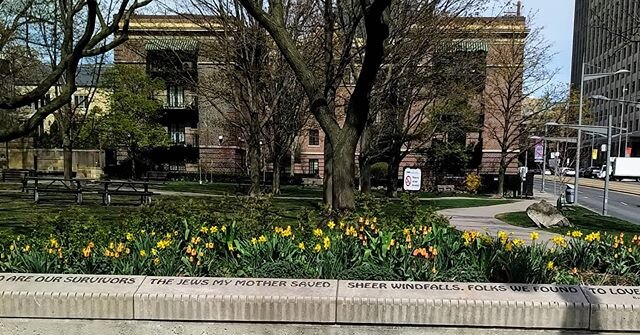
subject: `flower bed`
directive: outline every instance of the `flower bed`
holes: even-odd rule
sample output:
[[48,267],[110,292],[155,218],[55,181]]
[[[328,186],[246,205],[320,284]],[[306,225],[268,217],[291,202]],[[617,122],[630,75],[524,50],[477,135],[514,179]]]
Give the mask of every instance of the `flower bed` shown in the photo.
[[[127,274],[181,276],[360,279],[367,280],[390,280],[496,282],[636,285],[640,283],[639,274],[640,239],[594,232],[588,234],[573,230],[568,236],[557,236],[547,245],[539,242],[537,233],[532,233],[529,241],[513,239],[508,232],[500,232],[496,237],[475,231],[460,232],[448,226],[446,219],[429,210],[417,210],[411,214],[403,213],[401,221],[378,217],[371,211],[336,221],[328,220],[318,213],[305,213],[304,223],[282,225],[277,222],[262,222],[260,215],[239,212],[237,216],[218,216],[202,211],[195,215],[169,208],[160,221],[144,217],[136,217],[111,230],[99,230],[99,223],[88,221],[83,229],[65,230],[61,222],[58,228],[47,236],[18,237],[0,246],[0,272]],[[242,216],[258,221],[249,223],[242,220]]]

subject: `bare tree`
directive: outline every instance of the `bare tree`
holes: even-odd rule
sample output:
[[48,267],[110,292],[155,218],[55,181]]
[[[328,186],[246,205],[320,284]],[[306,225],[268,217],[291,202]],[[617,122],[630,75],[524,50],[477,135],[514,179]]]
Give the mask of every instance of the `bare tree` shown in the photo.
[[[265,30],[234,0],[227,1],[191,0],[192,7],[198,15],[185,15],[196,23],[212,32],[214,37],[203,41],[205,52],[204,56],[216,60],[220,65],[208,72],[198,83],[198,88],[202,95],[223,119],[219,126],[241,135],[246,140],[250,184],[249,195],[255,195],[260,192],[260,169],[265,169],[263,157],[268,154],[273,162],[274,173],[273,188],[274,193],[279,193],[279,175],[283,156],[287,154],[304,118],[304,95],[290,68],[278,51]],[[295,15],[290,21],[300,20],[303,15]]]
[[[43,58],[52,65],[52,71],[37,82],[32,89],[22,92],[3,91],[0,95],[0,113],[20,109],[44,98],[52,87],[59,86],[59,92],[50,102],[41,106],[30,116],[0,131],[0,140],[4,141],[20,137],[35,129],[47,116],[69,103],[72,95],[76,90],[75,74],[82,59],[94,57],[107,52],[126,41],[130,19],[136,10],[148,4],[152,0],[141,0],[101,3],[96,0],[32,0],[7,2],[2,0],[0,14],[0,55],[4,56],[5,50],[21,47],[31,53],[32,58],[39,59]],[[51,46],[51,36],[60,36],[59,48],[53,54],[46,54],[46,50]],[[114,37],[116,31],[121,33]],[[60,82],[65,77],[64,83]]]
[[[482,89],[484,68],[484,55],[481,50],[467,49],[465,41],[474,41],[478,27],[472,27],[460,18],[466,15],[482,10],[487,2],[471,0],[449,0],[438,2],[429,1],[395,2],[390,8],[391,23],[390,36],[387,42],[383,68],[374,87],[371,104],[372,110],[367,129],[361,138],[360,171],[361,189],[366,192],[369,187],[369,170],[371,165],[377,162],[388,162],[387,195],[395,196],[400,163],[406,156],[427,147],[436,133],[445,134],[454,119],[456,123],[452,130],[466,130],[470,122],[468,115],[469,108],[461,109],[460,103],[469,100]],[[476,26],[481,27],[483,22],[477,19]]]
[[[485,141],[491,141],[490,145],[495,145],[499,151],[499,156],[497,166],[483,166],[483,169],[498,169],[498,194],[502,195],[504,191],[505,176],[510,165],[517,159],[522,143],[529,143],[525,139],[535,130],[540,128],[560,100],[557,86],[551,85],[557,70],[549,68],[551,53],[549,45],[544,39],[539,28],[529,31],[523,28],[508,32],[509,36],[503,43],[495,46],[491,61],[491,67],[488,71],[487,80],[487,89],[483,97],[483,102],[485,106],[485,125],[483,130]],[[528,103],[535,103],[525,110],[523,106]],[[538,99],[529,100],[533,97],[539,97]]]
[[[355,207],[354,185],[355,167],[354,159],[357,144],[368,119],[369,109],[369,97],[384,55],[383,44],[389,33],[389,28],[383,17],[392,0],[368,0],[335,2],[327,0],[314,2],[319,13],[317,25],[309,29],[323,32],[324,77],[313,70],[311,63],[302,54],[297,40],[292,37],[285,22],[287,10],[294,2],[284,2],[280,0],[269,0],[266,6],[254,0],[239,0],[243,6],[269,33],[294,72],[309,100],[310,110],[324,131],[330,145],[330,162],[325,158],[325,164],[331,164],[331,198],[325,193],[325,199],[335,210],[349,210]],[[329,98],[334,98],[339,83],[345,68],[351,63],[352,50],[359,45],[363,45],[364,55],[355,84],[349,98],[345,113],[345,119],[342,125],[336,117]],[[336,55],[338,60],[334,63]],[[343,41],[340,46],[339,40]]]

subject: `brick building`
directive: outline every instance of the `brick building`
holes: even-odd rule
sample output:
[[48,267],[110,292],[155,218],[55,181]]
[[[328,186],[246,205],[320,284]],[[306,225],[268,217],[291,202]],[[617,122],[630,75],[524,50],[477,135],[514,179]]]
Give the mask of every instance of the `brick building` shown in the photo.
[[[206,30],[203,23],[199,23],[197,17],[190,17],[167,15],[137,15],[131,19],[129,34],[130,39],[115,50],[115,63],[144,66],[152,77],[161,77],[167,84],[167,90],[159,97],[165,102],[163,122],[166,126],[173,144],[170,148],[157,153],[155,161],[167,170],[198,171],[198,161],[203,170],[219,174],[238,174],[244,171],[246,164],[246,145],[244,140],[224,126],[224,115],[196,92],[198,81],[217,68],[216,60],[208,58],[212,53],[208,46],[215,42],[217,31],[208,21]],[[494,55],[506,44],[513,44],[514,39],[522,41],[527,33],[525,18],[516,15],[493,18],[465,18],[462,24],[469,33],[469,39],[455,41],[461,46],[458,51],[471,53],[482,58],[484,82],[478,95],[492,94],[493,89],[491,77],[497,68],[503,66]],[[294,173],[322,176],[324,164],[323,156],[325,136],[313,120],[297,139],[295,149],[292,154],[293,164],[286,165],[285,173],[292,169]],[[500,151],[500,147],[483,133],[485,128],[495,126],[499,121],[487,116],[486,109],[492,107],[482,103],[479,96],[473,103],[481,120],[482,130],[466,134],[465,144],[478,146],[482,155],[479,169],[481,173],[490,175],[497,174]],[[409,154],[400,166],[414,166],[422,159],[419,155]],[[516,172],[517,161],[513,161],[508,173],[512,174]],[[510,154],[517,155],[518,150],[512,150]]]
[[155,150],[150,157],[155,164],[149,168],[176,171],[198,171],[198,163],[204,171],[214,171],[218,174],[243,174],[245,155],[242,138],[229,132],[224,126],[224,118],[216,107],[215,109],[207,99],[202,99],[197,92],[199,81],[215,70],[217,64],[215,60],[208,57],[212,54],[209,49],[217,36],[216,27],[207,26],[212,22],[199,22],[203,18],[172,15],[137,15],[130,21],[129,40],[115,49],[114,58],[116,64],[125,64],[145,67],[150,77],[161,78],[166,84],[166,90],[157,95],[163,102],[163,114],[162,123],[167,129],[172,144],[168,149]]

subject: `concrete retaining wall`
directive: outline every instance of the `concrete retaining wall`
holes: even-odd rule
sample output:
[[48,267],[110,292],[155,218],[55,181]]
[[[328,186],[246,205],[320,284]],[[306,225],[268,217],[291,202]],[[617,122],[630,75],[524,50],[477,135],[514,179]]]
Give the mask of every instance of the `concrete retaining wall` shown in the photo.
[[386,333],[417,334],[506,334],[567,334],[615,332],[640,333],[640,287],[611,287],[477,283],[443,283],[231,278],[104,276],[57,274],[24,274],[0,273],[0,334],[61,334],[98,334],[382,334]]

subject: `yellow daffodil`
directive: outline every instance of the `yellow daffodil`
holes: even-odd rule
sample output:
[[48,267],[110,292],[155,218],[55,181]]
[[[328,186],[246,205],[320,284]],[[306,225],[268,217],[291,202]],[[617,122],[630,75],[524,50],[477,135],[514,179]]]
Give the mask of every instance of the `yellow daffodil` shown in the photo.
[[554,266],[554,262],[553,261],[549,261],[547,264],[547,270],[553,270]]
[[564,247],[567,246],[567,242],[565,238],[563,236],[557,235],[552,238],[552,242],[558,246],[560,247]]
[[335,228],[335,224],[333,220],[330,220],[327,225],[330,228],[328,229],[333,229]]
[[323,241],[323,245],[325,250],[329,249],[331,244],[330,238],[329,237],[325,237]]
[[305,250],[305,246],[304,242],[300,242],[298,245],[298,248],[301,250]]
[[576,230],[571,232],[571,236],[574,238],[581,238],[583,235],[584,234],[580,231]]
[[323,236],[323,232],[322,229],[318,228],[317,228],[313,230],[313,235],[317,237],[319,237]]
[[125,236],[127,241],[132,241],[134,237],[133,234],[132,234],[128,232]]
[[258,238],[258,242],[260,243],[264,243],[268,240],[267,239],[264,235],[262,235]]
[[537,232],[532,232],[531,231],[530,236],[531,241],[535,241],[539,239],[539,233]]
[[591,243],[589,242],[600,241],[601,236],[600,233],[601,232],[592,232],[585,237],[585,241]]
[[509,235],[504,231],[499,231],[498,233],[498,237],[502,245],[506,245],[507,241],[508,241]]
[[147,254],[145,250],[140,250],[139,254],[141,255],[139,256],[146,257]]
[[156,265],[156,266],[160,264],[160,258],[157,258],[157,256],[154,260],[154,265]]
[[255,237],[251,239],[251,241],[252,245],[256,245],[258,243],[257,238],[256,239]]
[[318,253],[322,250],[322,247],[319,243],[315,245],[314,250],[314,251]]
[[521,247],[525,245],[525,241],[521,239],[514,239],[512,242],[514,246],[519,247]]

